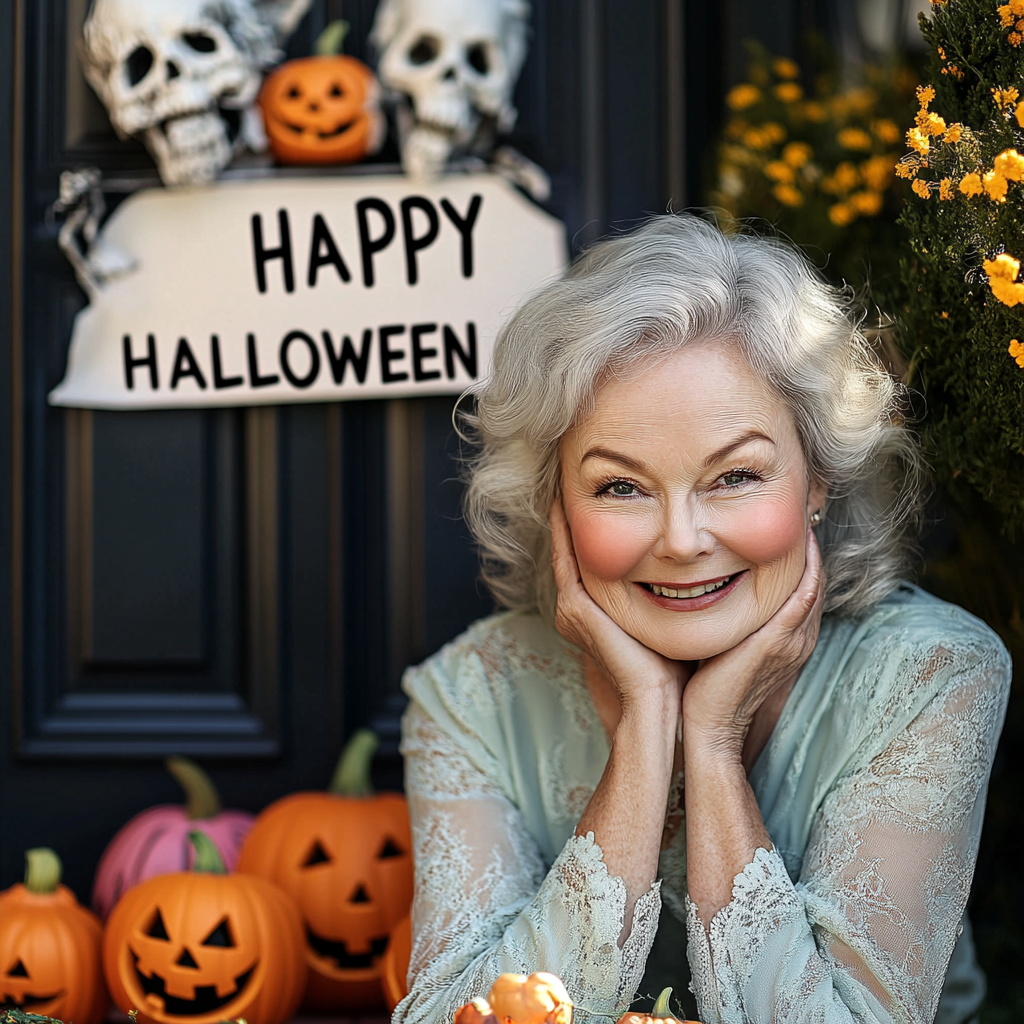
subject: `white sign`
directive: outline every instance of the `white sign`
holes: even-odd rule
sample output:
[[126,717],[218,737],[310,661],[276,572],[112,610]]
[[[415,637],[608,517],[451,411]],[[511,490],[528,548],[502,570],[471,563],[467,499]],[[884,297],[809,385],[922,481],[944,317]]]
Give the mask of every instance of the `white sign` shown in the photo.
[[501,322],[531,291],[560,274],[566,259],[563,226],[495,175],[451,176],[426,185],[401,176],[229,182],[178,190],[146,190],[128,198],[104,227],[103,242],[131,256],[137,269],[102,288],[75,321],[65,380],[50,394],[51,404],[106,409],[218,406],[457,393],[488,371],[494,339]]

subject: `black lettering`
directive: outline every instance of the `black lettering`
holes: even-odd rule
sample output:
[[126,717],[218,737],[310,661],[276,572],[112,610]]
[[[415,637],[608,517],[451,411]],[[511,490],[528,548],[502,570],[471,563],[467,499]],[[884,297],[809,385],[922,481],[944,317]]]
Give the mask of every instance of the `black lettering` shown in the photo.
[[261,294],[267,292],[266,263],[274,259],[282,259],[285,292],[290,293],[294,291],[294,274],[289,220],[286,209],[279,209],[278,214],[280,244],[277,248],[269,249],[264,247],[263,238],[262,219],[260,214],[253,214],[251,220],[253,252],[258,289]]
[[250,387],[256,388],[268,386],[279,383],[281,377],[277,374],[261,375],[259,369],[255,334],[247,333],[247,347]]
[[188,343],[186,338],[180,337],[172,372],[170,386],[171,390],[175,390],[181,378],[190,377],[195,379],[200,389],[205,390],[207,386],[206,380]]
[[363,333],[360,351],[356,354],[351,338],[347,335],[343,335],[341,347],[336,352],[330,334],[327,330],[322,331],[322,338],[331,368],[332,376],[335,384],[343,384],[347,365],[351,364],[354,373],[360,385],[365,382],[372,343],[372,328],[365,328]]
[[334,266],[338,275],[343,282],[351,282],[351,276],[347,266],[322,215],[318,213],[313,218],[312,236],[307,281],[309,287],[315,287],[320,266],[329,264]]
[[441,205],[445,213],[461,235],[462,274],[464,278],[472,278],[474,271],[474,259],[472,233],[482,205],[482,196],[474,193],[464,219],[447,199],[441,199]]
[[[403,227],[407,280],[409,285],[415,285],[418,281],[418,269],[417,252],[428,248],[437,239],[440,224],[438,215],[433,204],[428,198],[421,196],[410,196],[403,199],[400,204]],[[427,231],[417,238],[414,230],[413,209],[422,211],[427,217]]]
[[211,334],[211,357],[213,369],[213,381],[215,390],[239,386],[244,383],[244,378],[240,375],[228,377],[223,376],[223,370],[219,335]]
[[[304,332],[296,330],[288,333],[282,341],[279,353],[279,359],[282,371],[287,379],[294,387],[303,389],[312,385],[319,374],[321,362],[319,351],[313,339]],[[297,341],[302,341],[306,346],[310,355],[310,365],[305,375],[301,377],[295,373],[290,364],[289,357],[290,346]]]
[[147,334],[147,356],[139,358],[133,357],[130,335],[126,334],[123,337],[123,350],[125,381],[128,390],[134,390],[134,371],[136,367],[148,366],[151,390],[158,390],[158,375],[156,351],[155,335]]
[[[369,288],[374,286],[375,279],[373,261],[374,254],[383,250],[393,241],[395,234],[395,218],[390,206],[381,199],[371,197],[359,201],[356,205],[360,238],[361,256],[364,285]],[[384,221],[384,233],[375,239],[371,237],[368,217],[369,210],[375,210]]]
[[424,348],[421,343],[422,335],[437,332],[437,323],[429,323],[427,324],[415,324],[410,328],[413,369],[414,380],[419,381],[437,379],[441,377],[441,370],[424,370],[423,365],[424,359],[436,356],[438,350],[434,348]]
[[404,357],[405,353],[401,350],[393,350],[389,347],[388,339],[393,336],[403,334],[406,329],[404,325],[391,325],[379,327],[379,338],[381,377],[383,383],[390,383],[407,380],[409,375],[404,371],[391,371],[391,363]]
[[467,348],[463,349],[455,332],[450,326],[445,325],[443,330],[446,373],[449,380],[453,380],[455,376],[454,358],[457,356],[463,367],[471,378],[476,379],[477,373],[477,345],[476,330],[474,322],[467,322]]

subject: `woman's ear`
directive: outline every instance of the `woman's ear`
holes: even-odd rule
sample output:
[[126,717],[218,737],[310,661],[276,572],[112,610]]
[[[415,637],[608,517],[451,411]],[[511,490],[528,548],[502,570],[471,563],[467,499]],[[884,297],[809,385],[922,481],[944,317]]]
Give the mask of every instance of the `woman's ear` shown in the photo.
[[807,506],[806,513],[809,520],[813,517],[815,513],[820,512],[823,519],[828,495],[828,487],[824,482],[814,476],[810,482],[807,500]]

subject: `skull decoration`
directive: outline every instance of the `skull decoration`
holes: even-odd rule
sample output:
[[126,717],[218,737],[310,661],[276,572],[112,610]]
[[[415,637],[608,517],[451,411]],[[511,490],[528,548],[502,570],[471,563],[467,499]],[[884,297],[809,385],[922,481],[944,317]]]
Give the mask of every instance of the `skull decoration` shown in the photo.
[[415,177],[430,177],[440,173],[453,154],[488,155],[495,133],[510,130],[518,114],[512,103],[514,87],[525,57],[529,6],[526,0],[381,0],[371,38],[381,54],[378,73],[384,85],[409,98],[413,110],[400,110],[402,162],[406,172]]
[[82,55],[85,74],[107,107],[114,127],[122,137],[140,135],[155,159],[165,185],[209,182],[242,148],[265,149],[266,141],[254,103],[261,84],[261,71],[280,58],[279,43],[292,32],[311,0],[96,0],[85,25]]

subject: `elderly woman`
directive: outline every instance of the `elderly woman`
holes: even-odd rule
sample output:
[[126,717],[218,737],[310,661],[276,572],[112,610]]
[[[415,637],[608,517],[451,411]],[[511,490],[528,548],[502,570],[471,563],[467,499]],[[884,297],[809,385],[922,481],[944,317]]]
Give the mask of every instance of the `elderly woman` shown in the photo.
[[409,995],[395,1013],[398,1022],[443,1022],[503,972],[552,971],[563,977],[581,1020],[613,1017],[670,984],[702,1021],[933,1021],[965,1021],[977,1007],[982,986],[964,916],[980,834],[987,781],[1007,698],[1011,665],[998,639],[978,620],[902,581],[919,505],[921,461],[901,415],[902,389],[878,363],[843,301],[792,248],[683,216],[656,218],[633,233],[598,244],[562,279],[526,302],[504,327],[469,425],[479,446],[468,493],[467,516],[483,553],[485,579],[506,611],[481,621],[405,678],[404,748],[418,866]]

